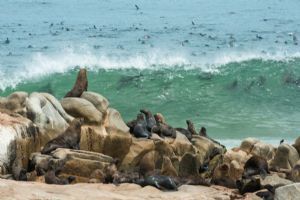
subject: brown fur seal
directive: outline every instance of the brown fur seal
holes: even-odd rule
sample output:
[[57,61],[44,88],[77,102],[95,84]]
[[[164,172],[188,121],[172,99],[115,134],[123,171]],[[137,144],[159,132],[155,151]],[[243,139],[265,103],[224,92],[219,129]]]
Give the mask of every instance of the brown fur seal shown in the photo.
[[79,73],[78,74],[77,79],[74,86],[73,86],[72,90],[68,92],[65,96],[66,97],[80,97],[84,91],[87,91],[88,86],[87,73],[86,69],[80,69]]
[[175,129],[166,123],[162,114],[158,113],[154,115],[154,118],[156,122],[156,123],[155,127],[154,125],[151,131],[154,133],[156,133],[160,136],[162,137],[166,136],[167,137],[171,137],[176,138],[176,129]]
[[138,123],[138,122],[146,120],[144,119],[144,115],[141,113],[139,113],[136,118],[136,119],[133,120],[126,123],[126,124],[129,128],[130,129],[129,132],[132,133],[133,133],[134,128]]
[[145,109],[142,109],[139,111],[145,115],[146,122],[147,124],[146,126],[148,131],[151,132],[152,128],[156,125],[156,121],[154,117],[150,111]]
[[187,126],[188,131],[193,135],[197,135],[197,133],[194,126],[193,122],[190,120],[186,120]]
[[264,177],[271,172],[269,172],[268,164],[265,158],[258,156],[255,155],[246,161],[246,162],[244,166],[244,170],[243,175],[244,178],[247,178],[254,175],[260,175]]
[[70,126],[61,134],[55,138],[51,140],[46,144],[41,152],[43,154],[48,154],[58,148],[64,148],[75,149],[79,149],[79,145],[81,136],[81,126],[83,122],[83,119],[74,119],[70,124]]

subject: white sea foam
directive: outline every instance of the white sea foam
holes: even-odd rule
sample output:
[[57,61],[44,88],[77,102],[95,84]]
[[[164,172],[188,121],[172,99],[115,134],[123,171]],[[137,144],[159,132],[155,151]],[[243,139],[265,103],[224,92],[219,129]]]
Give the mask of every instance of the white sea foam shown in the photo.
[[100,69],[105,69],[109,70],[116,69],[127,69],[132,68],[142,70],[146,69],[157,70],[164,68],[182,68],[187,70],[196,69],[206,72],[217,73],[221,67],[227,64],[235,62],[241,62],[256,59],[280,61],[284,61],[300,57],[300,52],[290,53],[282,51],[274,53],[252,52],[219,52],[213,55],[198,56],[200,57],[190,56],[185,53],[180,53],[158,50],[153,50],[146,53],[127,55],[110,55],[103,53],[92,53],[92,51],[85,49],[78,51],[68,48],[57,54],[52,54],[36,53],[28,60],[24,61],[17,71],[6,73],[0,71],[0,89],[3,90],[9,87],[14,87],[22,82],[57,73],[64,73],[73,69],[77,66],[86,67],[90,70],[96,71]]

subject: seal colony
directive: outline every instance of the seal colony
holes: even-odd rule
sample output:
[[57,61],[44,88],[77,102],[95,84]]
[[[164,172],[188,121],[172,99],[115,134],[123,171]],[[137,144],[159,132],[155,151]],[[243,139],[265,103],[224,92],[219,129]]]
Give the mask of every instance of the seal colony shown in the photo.
[[[209,136],[206,128],[202,126],[198,132],[192,121],[187,119],[185,127],[174,127],[169,124],[162,113],[153,113],[147,108],[140,109],[135,119],[126,123],[122,119],[121,115],[117,110],[110,108],[108,100],[100,94],[88,91],[87,73],[85,69],[80,69],[76,82],[72,90],[66,94],[64,99],[60,102],[50,94],[44,93],[33,93],[29,95],[24,92],[17,92],[6,98],[0,98],[0,138],[10,134],[14,136],[7,143],[3,143],[4,152],[0,152],[1,160],[0,166],[1,178],[14,179],[20,181],[37,181],[52,184],[62,185],[80,183],[102,183],[119,185],[123,183],[134,183],[142,187],[151,186],[163,191],[176,191],[183,185],[200,185],[205,186],[218,185],[236,190],[236,198],[242,198],[249,193],[254,193],[264,199],[275,199],[277,188],[300,181],[299,165],[300,139],[298,138],[293,145],[286,144],[283,139],[277,148],[259,141],[252,138],[245,139],[239,147],[228,150],[221,144]],[[2,130],[10,130],[6,133]]]

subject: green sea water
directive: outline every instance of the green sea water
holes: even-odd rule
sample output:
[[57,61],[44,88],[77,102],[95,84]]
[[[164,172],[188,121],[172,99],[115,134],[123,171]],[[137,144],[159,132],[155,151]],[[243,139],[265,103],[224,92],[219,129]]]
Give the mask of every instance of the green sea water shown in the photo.
[[[149,109],[154,113],[159,112],[164,115],[168,123],[175,127],[185,127],[185,119],[192,119],[199,130],[202,125],[206,127],[210,136],[231,145],[246,137],[256,137],[276,144],[283,138],[288,141],[298,137],[300,130],[300,100],[299,96],[300,90],[300,82],[299,59],[293,59],[289,61],[264,61],[260,59],[231,63],[221,67],[218,72],[210,73],[194,69],[185,69],[179,66],[174,70],[157,66],[153,69],[97,70],[88,69],[89,90],[103,94],[109,101],[111,106],[119,110],[125,121],[133,120],[141,107]],[[7,89],[2,95],[7,95],[14,91],[20,90],[30,92],[38,91],[43,92],[48,92],[60,99],[71,89],[75,81],[79,69],[75,69],[65,73],[58,73],[33,80],[27,81],[13,89]]]

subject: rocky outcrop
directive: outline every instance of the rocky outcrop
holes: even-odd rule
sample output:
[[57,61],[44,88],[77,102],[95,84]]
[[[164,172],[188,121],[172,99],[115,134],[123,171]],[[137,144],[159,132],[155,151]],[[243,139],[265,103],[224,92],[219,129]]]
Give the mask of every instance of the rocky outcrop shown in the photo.
[[12,167],[21,169],[22,168],[27,169],[29,157],[32,152],[40,151],[41,147],[41,137],[38,130],[34,124],[29,120],[17,114],[11,114],[11,115],[0,112],[0,166],[1,174],[13,173],[11,172],[13,171]]
[[273,160],[271,161],[270,166],[272,168],[277,170],[280,169],[286,169],[291,170],[295,165],[299,159],[299,155],[296,149],[292,146],[288,144],[281,144],[277,149],[276,153]]
[[277,188],[275,191],[275,195],[274,199],[277,200],[294,200],[299,199],[300,195],[300,183],[294,183],[296,184],[292,184]]

